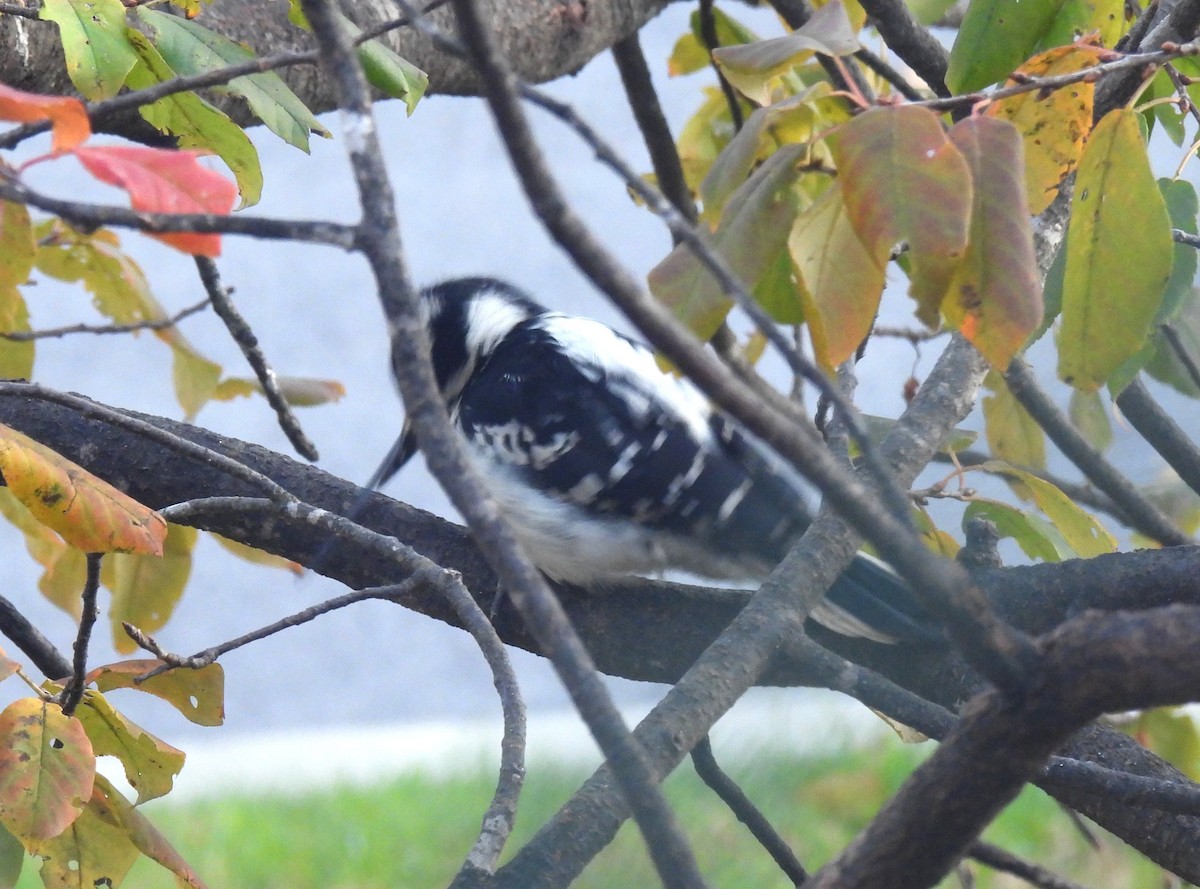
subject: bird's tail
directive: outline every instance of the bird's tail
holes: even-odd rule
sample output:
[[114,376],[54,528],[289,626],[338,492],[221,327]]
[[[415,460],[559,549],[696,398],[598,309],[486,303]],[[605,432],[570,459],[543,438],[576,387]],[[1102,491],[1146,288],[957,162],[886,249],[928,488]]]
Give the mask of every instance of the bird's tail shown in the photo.
[[939,642],[944,640],[939,627],[918,604],[911,589],[897,573],[884,563],[866,553],[859,553],[844,573],[835,581],[826,598],[812,613],[812,618],[830,629],[843,635],[858,636],[885,643],[904,642]]

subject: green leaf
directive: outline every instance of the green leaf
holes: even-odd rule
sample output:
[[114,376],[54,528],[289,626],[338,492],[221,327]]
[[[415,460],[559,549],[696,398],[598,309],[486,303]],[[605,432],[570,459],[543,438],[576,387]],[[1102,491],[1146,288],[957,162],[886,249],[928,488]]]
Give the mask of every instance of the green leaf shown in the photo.
[[138,58],[126,34],[126,9],[120,0],[44,0],[39,17],[58,23],[68,72],[73,84],[86,99],[96,101],[113,97],[120,89]]
[[[1189,369],[1179,357],[1174,348],[1160,331],[1155,333],[1156,350],[1144,368],[1152,377],[1173,387],[1182,393],[1193,398],[1200,398],[1200,387]],[[1192,289],[1190,296],[1169,323],[1185,353],[1196,363],[1200,352],[1200,289]]]
[[[795,214],[794,200],[790,188],[797,175],[796,163],[805,151],[805,146],[790,145],[775,153],[739,188],[726,206],[719,226],[711,241],[713,247],[729,264],[744,284],[752,289],[774,263],[785,246],[788,231]],[[732,304],[712,275],[685,244],[680,244],[648,275],[650,290],[700,337],[706,339],[712,336],[726,316]]]
[[[369,83],[386,95],[405,102],[407,114],[411,116],[428,87],[428,74],[398,55],[377,39],[372,39],[360,45],[357,50],[359,60]],[[344,16],[339,14],[340,21],[353,38],[357,39],[363,30]]]
[[907,6],[917,20],[924,25],[930,25],[937,22],[956,4],[957,0],[907,0]]
[[1141,712],[1126,730],[1137,738],[1140,743],[1185,773],[1193,780],[1200,778],[1200,732],[1193,716],[1182,708],[1158,708]]
[[1046,47],[1070,44],[1086,36],[1095,34],[1103,46],[1112,48],[1125,31],[1125,0],[1064,0],[1054,20],[1041,41],[1041,46]]
[[[136,13],[157,35],[155,45],[170,68],[179,75],[192,75],[215,70],[254,59],[255,55],[246,48],[194,22],[176,15],[168,15],[140,5]],[[253,113],[274,133],[286,142],[307,152],[309,148],[308,135],[310,131],[329,138],[330,133],[273,70],[232,79],[224,89],[245,99]]]
[[89,234],[80,233],[60,223],[48,221],[36,229],[43,244],[37,255],[37,268],[50,277],[69,282],[80,282],[93,298],[93,306],[115,324],[128,324],[165,318],[166,314],[150,291],[148,282],[141,268],[121,249],[117,236],[110,231],[101,229]]
[[942,311],[950,325],[958,328],[996,369],[1004,370],[1044,316],[1029,213],[1023,190],[1022,147],[1018,130],[1007,122],[974,115],[956,124],[948,135],[967,160],[974,186],[974,203],[966,252],[955,270]]
[[25,851],[19,840],[0,824],[0,889],[13,889],[17,882],[24,864]]
[[1035,51],[1052,26],[1065,0],[1039,0],[1035,2],[1014,2],[1010,0],[971,0],[951,52],[946,77],[946,84],[954,94],[968,93],[1002,80]]
[[1004,464],[998,461],[991,461],[982,465],[989,472],[1012,475],[1028,487],[1037,506],[1061,534],[1073,551],[1083,558],[1088,558],[1117,551],[1117,541],[1101,524],[1096,518],[1079,507],[1056,486],[1033,474]]
[[832,119],[831,89],[827,83],[822,83],[768,107],[755,109],[734,136],[716,158],[700,185],[699,191],[703,204],[703,218],[711,223],[717,222],[727,199],[742,184],[757,165],[784,144],[810,141],[819,127]]
[[733,46],[722,46],[714,50],[712,55],[729,81],[741,92],[760,106],[770,105],[772,83],[817,52],[836,57],[851,54],[861,49],[841,2],[832,2],[818,9],[802,27],[784,36]]
[[906,240],[912,267],[910,293],[918,302],[918,317],[932,327],[938,323],[940,307],[953,273],[966,248],[973,196],[970,170],[961,152],[948,140],[938,117],[929,111],[912,105],[870,109],[836,130],[831,139],[841,187],[852,224],[872,256],[882,267],[894,245]]
[[[1161,324],[1174,318],[1191,295],[1198,264],[1198,250],[1190,245],[1175,243],[1173,247],[1173,258],[1171,274],[1165,289],[1161,307],[1155,322]],[[1200,199],[1193,184],[1183,179],[1159,179],[1158,185],[1166,206],[1171,227],[1195,235],[1197,231],[1197,218],[1200,213]]]
[[1037,517],[1002,502],[983,499],[977,499],[970,502],[963,514],[962,527],[966,529],[970,521],[978,517],[995,523],[1001,538],[1013,538],[1029,558],[1049,562],[1060,562],[1065,554],[1060,551],[1059,544],[1049,526]]
[[185,418],[191,420],[205,404],[216,396],[222,370],[221,366],[202,355],[183,338],[179,337],[170,343],[174,352],[173,379],[176,397],[185,412]]
[[1162,302],[1164,291],[1171,274],[1174,249],[1166,206],[1151,171],[1136,112],[1120,109],[1107,115],[1094,130],[1081,160],[1073,197],[1063,295],[1062,321],[1058,337],[1060,378],[1082,391],[1093,391],[1103,384],[1118,367],[1143,347]]
[[1045,432],[1012,395],[1002,378],[993,372],[985,381],[992,393],[983,399],[982,408],[985,424],[985,433],[992,455],[1011,464],[1036,469],[1045,468]]
[[1072,394],[1069,405],[1069,415],[1071,422],[1089,444],[1101,452],[1107,449],[1113,440],[1112,426],[1102,398],[1098,392],[1085,393],[1075,390]]
[[[141,116],[159,131],[177,136],[180,148],[198,148],[213,152],[229,167],[237,182],[242,208],[255,204],[260,198],[263,180],[257,152],[246,133],[226,115],[193,93],[184,92],[171,95],[138,109]],[[149,40],[139,32],[130,29],[129,38],[137,50],[141,62],[129,73],[128,81],[131,89],[143,89],[172,79],[177,75]]]
[[710,60],[710,54],[708,49],[700,38],[691,33],[685,33],[678,39],[667,60],[668,75],[672,77],[687,75],[707,68]]
[[[34,265],[35,241],[28,209],[22,205],[0,200],[0,332],[10,333],[30,331],[27,305],[18,287],[26,283]],[[0,379],[27,379],[31,377],[35,354],[35,344],[31,341],[21,342],[0,338]]]

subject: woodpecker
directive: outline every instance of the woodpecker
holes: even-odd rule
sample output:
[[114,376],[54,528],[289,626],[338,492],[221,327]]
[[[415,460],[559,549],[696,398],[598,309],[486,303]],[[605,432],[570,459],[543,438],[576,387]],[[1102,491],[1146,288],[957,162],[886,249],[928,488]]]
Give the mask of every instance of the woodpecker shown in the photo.
[[[712,406],[694,384],[661,371],[649,349],[594,320],[549,311],[515,287],[488,277],[451,279],[420,292],[420,311],[430,339],[432,363],[442,396],[469,455],[531,560],[551,579],[594,589],[617,578],[679,570],[715,580],[761,580],[776,566],[811,521],[801,480],[786,470],[736,422]],[[938,634],[902,579],[885,563],[860,552],[810,616],[836,633],[884,642],[930,640]],[[383,482],[396,473],[416,451],[415,435],[408,424],[376,477]]]

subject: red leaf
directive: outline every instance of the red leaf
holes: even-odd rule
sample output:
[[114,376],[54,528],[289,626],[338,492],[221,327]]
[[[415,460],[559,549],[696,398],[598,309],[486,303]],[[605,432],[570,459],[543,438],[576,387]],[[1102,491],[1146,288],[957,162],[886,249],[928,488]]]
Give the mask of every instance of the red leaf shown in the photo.
[[52,126],[53,150],[57,153],[71,150],[87,139],[91,133],[90,122],[83,104],[77,99],[70,97],[48,96],[30,93],[0,84],[0,119],[27,123],[49,120]]
[[[88,171],[102,181],[129,191],[132,206],[135,211],[161,213],[204,213],[226,215],[232,208],[237,196],[236,184],[197,163],[198,152],[169,150],[136,146],[107,146],[76,149],[75,153]],[[220,252],[220,236],[216,234],[183,233],[153,234],[157,238],[187,253],[216,257]]]

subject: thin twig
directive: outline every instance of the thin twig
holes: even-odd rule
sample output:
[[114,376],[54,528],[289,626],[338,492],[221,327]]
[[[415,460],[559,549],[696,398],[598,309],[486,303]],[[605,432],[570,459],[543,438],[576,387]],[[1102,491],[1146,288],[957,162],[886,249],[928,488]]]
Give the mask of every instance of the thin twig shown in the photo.
[[81,701],[86,683],[87,669],[87,656],[92,631],[98,615],[97,605],[96,601],[100,583],[100,570],[103,553],[87,553],[86,558],[86,576],[81,598],[81,610],[78,630],[73,649],[73,659],[71,675],[59,698],[64,715],[71,716]]
[[153,233],[186,232],[240,234],[258,238],[327,244],[349,250],[357,249],[359,230],[356,226],[325,221],[289,220],[242,215],[148,213],[117,206],[62,200],[38,192],[0,171],[0,199],[31,206],[53,213],[87,231],[109,226]]
[[967,853],[969,857],[994,870],[1010,874],[1040,889],[1084,889],[1081,885],[1052,872],[1047,869],[1014,855],[1006,850],[987,842],[977,840],[968,847]]
[[918,22],[904,3],[893,0],[864,0],[862,4],[889,47],[939,96],[950,96],[944,80],[948,62],[948,52],[932,33]]
[[809,877],[807,872],[790,847],[734,780],[721,769],[714,756],[710,740],[707,735],[690,752],[697,774],[718,796],[764,848],[792,883],[798,887]]
[[987,91],[922,101],[911,103],[939,111],[959,109],[982,103],[986,104],[1030,92],[1042,92],[1060,89],[1082,82],[1095,82],[1114,74],[1125,71],[1150,70],[1174,59],[1200,55],[1200,43],[1191,42],[1184,44],[1174,44],[1155,51],[1130,54],[1080,70],[1064,74],[1041,77],[1022,77],[1019,83],[1010,84]]
[[0,332],[0,339],[20,342],[78,334],[92,334],[97,335],[130,333],[145,330],[157,331],[173,327],[186,318],[201,311],[208,306],[209,301],[207,298],[178,312],[171,317],[150,319],[124,324],[96,325],[78,324],[32,331]]
[[614,45],[612,51],[626,95],[650,157],[659,188],[665,198],[693,225],[699,216],[687,182],[681,160],[651,77],[638,37],[636,33]]
[[195,264],[215,311],[242,352],[260,384],[268,403],[274,411],[280,427],[297,452],[310,461],[317,461],[319,457],[316,447],[304,432],[290,406],[280,390],[275,372],[267,362],[252,330],[230,299],[230,293],[221,283],[216,263],[208,257],[195,256]]
[[1163,323],[1159,328],[1171,348],[1172,352],[1184,367],[1193,385],[1200,389],[1200,367],[1173,325],[1169,323]]
[[738,94],[726,77],[713,55],[713,51],[721,46],[716,28],[713,0],[699,0],[699,12],[701,37],[709,56],[709,64],[716,77],[720,88],[726,101],[734,131],[740,130],[744,124],[744,118]]
[[1175,242],[1200,249],[1200,235],[1191,233],[1178,229],[1172,229],[1172,237]]
[[1192,541],[1181,531],[1102,455],[1085,440],[1039,385],[1023,359],[1017,357],[1003,376],[1012,394],[1058,447],[1097,487],[1111,498],[1129,518],[1136,529],[1165,545],[1184,545]]
[[[398,569],[409,576],[398,585],[349,593],[216,648],[226,651],[294,624],[306,622],[336,607],[343,607],[366,598],[382,598],[402,604],[406,593],[417,586],[429,586],[445,597],[464,627],[474,638],[491,670],[503,711],[504,727],[499,774],[496,791],[484,817],[480,834],[464,864],[464,871],[493,872],[513,825],[525,772],[526,720],[519,685],[504,647],[490,621],[462,583],[458,572],[448,571],[392,537],[369,530],[341,516],[297,500],[283,507],[285,514],[394,562]],[[237,512],[266,519],[278,513],[280,507],[268,500],[239,497],[213,497],[177,504],[161,511],[170,520],[202,527],[207,516]],[[203,659],[206,651],[194,656]]]

